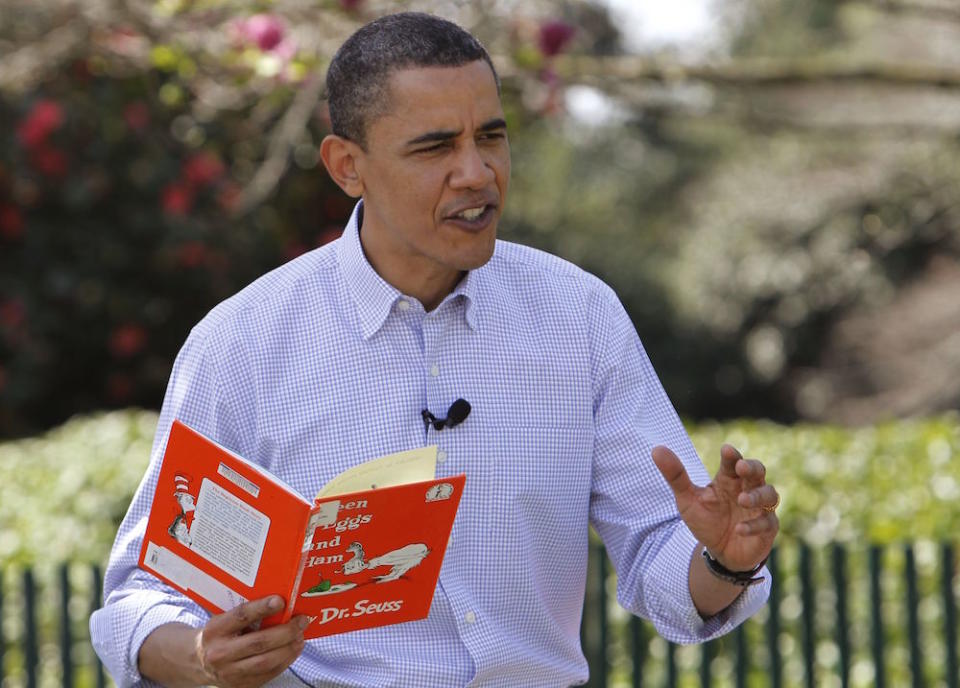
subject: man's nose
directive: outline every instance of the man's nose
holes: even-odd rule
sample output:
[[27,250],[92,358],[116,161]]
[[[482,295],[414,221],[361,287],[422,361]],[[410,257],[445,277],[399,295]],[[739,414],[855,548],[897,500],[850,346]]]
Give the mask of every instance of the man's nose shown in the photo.
[[450,185],[454,188],[480,189],[485,187],[495,179],[495,174],[493,169],[482,156],[475,143],[472,142],[462,147],[455,158],[455,165],[450,177]]

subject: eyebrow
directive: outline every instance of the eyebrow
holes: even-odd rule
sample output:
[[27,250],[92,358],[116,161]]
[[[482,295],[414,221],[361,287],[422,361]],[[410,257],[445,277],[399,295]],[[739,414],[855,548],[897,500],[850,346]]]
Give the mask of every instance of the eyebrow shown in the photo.
[[[455,138],[461,134],[462,132],[446,130],[438,130],[425,133],[406,142],[406,146],[412,146],[425,143],[447,141]],[[476,130],[480,133],[485,133],[501,129],[506,129],[507,125],[505,120],[501,118],[498,118],[487,121]]]

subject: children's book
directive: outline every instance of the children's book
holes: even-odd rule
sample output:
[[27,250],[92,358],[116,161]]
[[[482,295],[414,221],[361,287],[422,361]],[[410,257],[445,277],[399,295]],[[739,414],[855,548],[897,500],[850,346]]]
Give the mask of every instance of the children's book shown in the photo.
[[277,593],[287,602],[284,611],[264,620],[262,627],[287,622],[292,616],[303,614],[312,618],[304,636],[310,638],[425,618],[429,610],[466,476],[435,478],[436,446],[424,447],[372,459],[343,472],[325,485],[311,502],[275,476],[176,420],[170,431],[140,555],[139,566],[179,590],[212,613],[224,612],[246,601]]

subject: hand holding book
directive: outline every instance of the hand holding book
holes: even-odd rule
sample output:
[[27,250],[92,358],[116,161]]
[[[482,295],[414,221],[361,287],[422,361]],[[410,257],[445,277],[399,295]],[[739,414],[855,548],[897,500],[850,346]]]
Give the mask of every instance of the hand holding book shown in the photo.
[[179,422],[174,423],[165,453],[141,553],[140,566],[172,585],[215,614],[278,593],[287,603],[282,612],[263,618],[263,627],[286,623],[297,613],[311,620],[303,635],[307,638],[422,618],[427,616],[466,476],[434,478],[436,447],[419,448],[374,459],[349,469],[326,484],[312,503],[275,477]]

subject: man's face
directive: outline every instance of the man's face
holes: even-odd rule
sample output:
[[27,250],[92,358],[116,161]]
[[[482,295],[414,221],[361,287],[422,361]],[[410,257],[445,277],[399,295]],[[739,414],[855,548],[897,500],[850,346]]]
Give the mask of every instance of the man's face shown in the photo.
[[510,157],[503,112],[492,70],[483,60],[458,67],[429,67],[398,70],[389,77],[390,97],[387,113],[366,124],[366,149],[356,157],[356,170],[363,183],[364,215],[361,238],[370,263],[389,282],[415,296],[430,292],[420,287],[434,285],[442,296],[456,284],[462,272],[484,265],[493,253],[497,225],[506,196],[510,172]]

